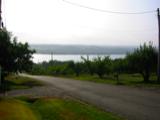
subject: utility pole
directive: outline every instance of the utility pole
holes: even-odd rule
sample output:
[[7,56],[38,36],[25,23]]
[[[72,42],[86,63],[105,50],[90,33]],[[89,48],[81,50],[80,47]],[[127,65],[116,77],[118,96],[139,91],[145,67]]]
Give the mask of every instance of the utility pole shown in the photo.
[[0,0],[0,30],[2,27],[2,0]]
[[[1,13],[1,5],[2,1],[0,0],[0,31],[1,29],[1,24],[2,20]],[[2,82],[1,77],[1,64],[0,66],[0,87]]]
[[51,61],[53,61],[53,52],[51,52]]
[[158,65],[157,67],[158,71],[157,69],[158,82],[160,82],[160,12],[158,7],[157,11],[158,23]]
[[1,73],[3,72],[1,72],[2,70],[0,65],[0,87],[2,84],[2,77]]

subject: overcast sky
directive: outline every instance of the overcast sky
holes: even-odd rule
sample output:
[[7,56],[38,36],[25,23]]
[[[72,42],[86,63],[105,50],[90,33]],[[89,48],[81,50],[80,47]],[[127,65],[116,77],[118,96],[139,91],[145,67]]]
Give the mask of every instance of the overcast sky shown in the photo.
[[[6,25],[7,29],[17,36],[19,41],[31,43],[52,44],[76,44],[99,45],[137,45],[141,44],[145,42],[151,41],[156,45],[158,40],[158,36],[157,17],[156,12],[147,14],[130,15],[124,14],[114,14],[96,11],[76,6],[66,3],[61,0],[3,0],[3,20]],[[123,12],[139,12],[156,10],[160,5],[160,0],[67,0],[69,1],[78,4],[98,9]]]

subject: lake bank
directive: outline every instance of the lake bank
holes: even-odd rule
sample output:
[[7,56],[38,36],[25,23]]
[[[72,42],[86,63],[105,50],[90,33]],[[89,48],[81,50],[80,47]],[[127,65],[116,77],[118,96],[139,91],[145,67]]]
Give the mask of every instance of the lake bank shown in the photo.
[[[39,63],[45,61],[47,62],[51,60],[64,61],[69,61],[71,60],[75,62],[82,61],[81,56],[85,57],[86,59],[87,57],[87,55],[83,54],[52,54],[54,55],[48,54],[33,54],[33,62],[35,63]],[[111,59],[122,58],[124,58],[126,54],[92,54],[88,55],[91,60],[99,56],[100,57],[110,56]]]

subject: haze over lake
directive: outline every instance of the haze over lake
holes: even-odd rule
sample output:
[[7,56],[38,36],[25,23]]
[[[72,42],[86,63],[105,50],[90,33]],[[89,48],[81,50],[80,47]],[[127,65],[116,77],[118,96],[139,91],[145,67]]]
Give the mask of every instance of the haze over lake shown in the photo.
[[72,60],[76,62],[82,60],[80,56],[87,57],[88,54],[89,56],[89,58],[92,59],[99,56],[102,57],[106,56],[110,56],[111,59],[120,58],[124,58],[126,53],[128,52],[132,52],[135,48],[134,46],[96,46],[78,45],[40,45],[36,44],[38,45],[30,45],[32,49],[34,49],[36,50],[36,54],[33,55],[33,61],[36,63],[45,61],[49,61],[53,59],[54,60],[65,61]]
[[97,54],[95,55],[100,54],[126,54],[128,52],[133,52],[133,50],[138,46],[97,46],[89,45],[91,46],[87,45],[60,45],[52,44],[54,45],[50,44],[51,45],[47,44],[33,44],[35,45],[30,45],[31,48],[36,50],[36,53],[41,54],[49,54],[53,53],[54,54],[85,54],[83,55],[90,54]]

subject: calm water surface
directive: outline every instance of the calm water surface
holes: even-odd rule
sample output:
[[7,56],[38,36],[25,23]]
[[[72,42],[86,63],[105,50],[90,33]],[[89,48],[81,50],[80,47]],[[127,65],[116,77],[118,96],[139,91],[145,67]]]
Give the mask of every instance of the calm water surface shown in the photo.
[[[53,60],[64,61],[72,60],[76,62],[81,61],[82,61],[81,56],[83,56],[83,57],[87,58],[87,55],[70,55],[66,54],[68,55],[64,54],[66,55],[60,54],[55,54],[57,55],[53,55]],[[41,63],[39,62],[47,61],[47,62],[51,60],[52,58],[50,54],[34,54],[33,57],[33,61],[36,63]],[[102,57],[106,56],[110,56],[111,59],[122,58],[126,57],[125,56],[125,54],[113,54],[109,55],[89,55],[89,59],[91,59],[95,58],[99,56]]]

